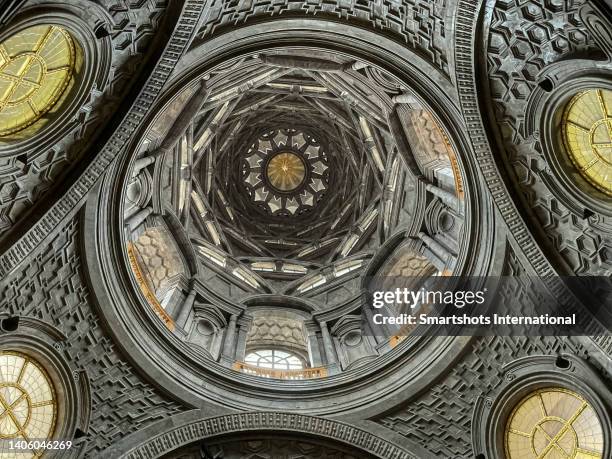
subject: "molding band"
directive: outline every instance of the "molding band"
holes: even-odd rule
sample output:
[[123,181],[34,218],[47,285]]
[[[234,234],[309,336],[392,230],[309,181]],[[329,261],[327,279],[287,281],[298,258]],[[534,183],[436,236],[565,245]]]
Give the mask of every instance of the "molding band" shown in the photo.
[[122,459],[150,459],[160,457],[183,446],[202,440],[233,433],[242,433],[250,431],[281,431],[307,434],[341,442],[360,449],[383,459],[415,459],[417,458],[402,448],[369,432],[338,421],[324,418],[289,413],[275,412],[245,412],[192,421],[176,426],[178,420],[168,420],[170,427],[161,434],[141,443],[136,447],[127,451],[119,451],[121,444],[108,450],[102,456],[115,457]]

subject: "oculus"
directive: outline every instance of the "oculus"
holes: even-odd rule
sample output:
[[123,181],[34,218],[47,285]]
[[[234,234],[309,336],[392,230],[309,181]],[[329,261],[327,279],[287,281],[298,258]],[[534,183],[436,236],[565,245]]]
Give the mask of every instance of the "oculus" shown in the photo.
[[592,407],[584,398],[572,391],[560,388],[547,388],[532,393],[520,401],[511,414],[507,422],[505,433],[505,450],[507,459],[536,459],[570,458],[574,459],[603,458],[603,430],[597,415]]
[[[57,416],[57,404],[55,392],[53,385],[47,373],[36,361],[21,353],[2,351],[0,355],[0,440],[44,440],[50,438],[53,433]],[[33,450],[27,453],[21,452],[14,457],[40,457],[42,451]],[[8,452],[6,456],[4,450],[0,448],[0,457],[13,457]]]
[[581,176],[600,191],[612,197],[612,91],[600,89],[590,89],[579,93],[572,98],[564,110],[562,125],[563,140],[569,157]]
[[25,29],[9,37],[0,43],[0,136],[5,136],[22,130],[39,120],[56,105],[69,86],[76,69],[76,54],[74,40],[68,31],[55,25],[37,25]]
[[301,184],[305,177],[305,165],[301,158],[296,154],[291,152],[281,152],[273,157],[268,163],[266,170],[267,179],[274,188],[283,192],[290,192],[296,190]]
[[311,209],[321,200],[328,188],[329,175],[327,155],[320,144],[310,135],[295,129],[281,129],[262,134],[251,146],[242,163],[242,176],[247,191],[255,203],[268,214],[283,216],[298,215]]

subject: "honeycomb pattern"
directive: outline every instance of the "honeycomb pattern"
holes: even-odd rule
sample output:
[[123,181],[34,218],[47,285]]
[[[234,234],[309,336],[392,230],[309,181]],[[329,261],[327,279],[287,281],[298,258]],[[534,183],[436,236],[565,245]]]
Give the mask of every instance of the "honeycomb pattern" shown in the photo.
[[487,56],[490,89],[495,105],[495,116],[505,147],[504,158],[511,166],[517,186],[535,217],[535,221],[573,272],[579,274],[608,275],[612,272],[612,241],[609,235],[612,231],[612,219],[597,214],[589,217],[574,214],[553,195],[550,188],[550,169],[544,158],[539,140],[524,135],[524,125],[528,98],[536,86],[537,74],[546,66],[566,58],[584,55],[597,49],[591,36],[579,19],[578,10],[586,1],[536,0],[523,1],[515,0],[500,0],[495,5],[490,29]]
[[[531,355],[558,355],[564,353],[573,354],[585,359],[589,360],[587,349],[573,339],[564,337],[484,337],[478,339],[464,356],[462,361],[458,362],[441,381],[432,386],[427,393],[417,398],[394,412],[379,418],[377,422],[403,435],[432,453],[434,457],[455,458],[464,458],[473,457],[471,438],[471,421],[476,400],[499,387],[503,383],[504,374],[500,369],[506,364],[519,358]],[[509,251],[505,260],[504,275],[517,276],[513,282],[507,282],[507,289],[500,297],[503,301],[516,305],[516,298],[522,298],[529,294],[531,287],[523,282],[526,271],[514,253]],[[611,383],[611,375],[596,364],[599,371]]]
[[532,338],[486,337],[478,340],[462,362],[455,366],[441,382],[435,385],[424,395],[411,402],[404,407],[378,420],[383,425],[403,435],[432,453],[434,457],[455,458],[464,458],[473,457],[471,438],[471,421],[475,399],[498,387],[503,381],[503,374],[500,370],[503,365],[518,358],[535,354],[553,355],[563,352],[573,353],[584,356],[586,351],[566,338]]
[[273,345],[279,345],[293,347],[297,347],[306,350],[307,348],[305,340],[303,327],[301,322],[292,319],[272,317],[254,317],[247,339],[247,347],[257,347]]
[[410,110],[409,115],[415,128],[415,133],[414,137],[419,143],[423,145],[423,148],[414,151],[415,157],[424,171],[428,172],[435,169],[445,167],[451,168],[447,146],[440,128],[434,119],[432,114],[426,110]]
[[164,289],[169,279],[180,274],[184,274],[185,270],[178,250],[172,238],[164,228],[160,227],[153,227],[146,230],[138,239],[134,244],[140,259],[140,265],[144,270],[150,283],[152,288],[157,292]]

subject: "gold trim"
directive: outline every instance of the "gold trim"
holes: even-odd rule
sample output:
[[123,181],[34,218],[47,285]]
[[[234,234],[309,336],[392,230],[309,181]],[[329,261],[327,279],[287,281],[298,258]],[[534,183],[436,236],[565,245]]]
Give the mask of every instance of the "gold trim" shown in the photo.
[[[33,49],[21,51],[16,55],[11,56],[5,46],[8,41],[24,34],[33,33],[32,30],[43,26],[33,26],[22,30],[9,37],[0,43],[0,80],[10,81],[11,85],[3,95],[0,101],[0,114],[6,107],[17,107],[22,104],[27,104],[34,116],[27,116],[21,111],[18,115],[12,114],[13,118],[20,117],[24,119],[20,122],[12,123],[12,127],[0,128],[0,137],[11,135],[23,130],[35,123],[39,120],[57,104],[72,81],[76,71],[76,59],[77,49],[72,35],[64,28],[53,25],[47,25],[48,29],[39,39]],[[65,65],[49,70],[47,60],[48,56],[42,55],[52,35],[61,35],[64,39],[61,51],[67,61]],[[37,107],[32,98],[34,94],[44,88],[46,76],[61,70],[66,72],[59,85],[53,88],[43,107]],[[25,57],[25,63],[16,75],[4,72],[5,68],[17,60]],[[32,92],[11,102],[12,95],[23,85],[33,88]],[[35,81],[26,78],[30,69],[34,64],[38,64],[40,68],[40,77]],[[54,55],[59,54],[55,50]]]
[[173,320],[164,309],[153,292],[151,290],[144,276],[137,260],[133,243],[128,242],[127,248],[129,261],[136,280],[142,292],[146,299],[158,316],[165,324],[170,331],[174,331],[175,325]]

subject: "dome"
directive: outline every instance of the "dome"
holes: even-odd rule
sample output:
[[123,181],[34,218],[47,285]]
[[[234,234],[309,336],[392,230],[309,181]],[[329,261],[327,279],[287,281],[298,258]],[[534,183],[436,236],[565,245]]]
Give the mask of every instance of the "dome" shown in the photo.
[[[374,277],[398,273],[403,276],[451,275],[458,267],[463,240],[465,189],[448,136],[432,109],[420,97],[383,70],[340,53],[319,50],[315,60],[304,50],[278,49],[271,53],[261,53],[233,59],[176,87],[164,109],[147,128],[146,140],[136,151],[123,208],[130,266],[154,323],[162,324],[188,346],[195,344],[206,358],[239,373],[270,380],[288,381],[327,378],[365,366],[374,368],[379,358],[397,347],[407,331],[391,327],[363,329],[361,322],[369,307],[361,295]],[[151,189],[149,198],[141,198],[141,189]],[[410,101],[405,107],[396,107],[397,100]]]

